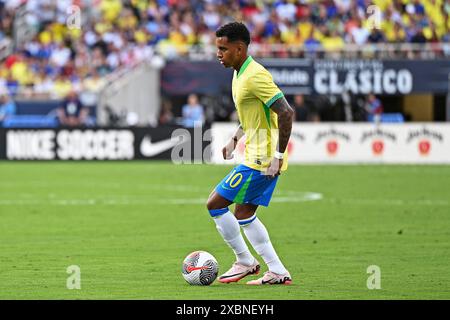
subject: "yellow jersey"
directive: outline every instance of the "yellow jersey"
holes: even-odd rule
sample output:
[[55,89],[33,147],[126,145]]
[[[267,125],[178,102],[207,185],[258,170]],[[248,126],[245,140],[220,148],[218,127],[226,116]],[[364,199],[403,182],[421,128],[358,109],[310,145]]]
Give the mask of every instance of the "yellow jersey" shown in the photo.
[[[274,82],[271,75],[262,65],[257,63],[250,55],[242,65],[238,73],[234,71],[232,83],[232,94],[234,102],[242,128],[245,134],[245,156],[244,165],[256,170],[263,171],[268,168],[276,150],[279,135],[278,132],[278,117],[276,113],[270,109],[273,103],[284,95]],[[283,171],[287,169],[287,148],[285,154],[282,169]]]

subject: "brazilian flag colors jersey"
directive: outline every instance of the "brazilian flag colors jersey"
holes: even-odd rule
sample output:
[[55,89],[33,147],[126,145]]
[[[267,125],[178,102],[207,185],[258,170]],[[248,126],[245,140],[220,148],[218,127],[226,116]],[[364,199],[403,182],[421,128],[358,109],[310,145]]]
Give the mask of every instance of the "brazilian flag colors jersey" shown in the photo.
[[[238,73],[234,71],[232,83],[232,95],[241,125],[245,134],[245,158],[244,165],[255,170],[263,171],[268,168],[276,150],[278,139],[278,119],[277,114],[270,109],[273,103],[284,95],[274,82],[272,76],[264,67],[249,56],[242,65]],[[287,170],[287,153],[284,158],[282,170]]]

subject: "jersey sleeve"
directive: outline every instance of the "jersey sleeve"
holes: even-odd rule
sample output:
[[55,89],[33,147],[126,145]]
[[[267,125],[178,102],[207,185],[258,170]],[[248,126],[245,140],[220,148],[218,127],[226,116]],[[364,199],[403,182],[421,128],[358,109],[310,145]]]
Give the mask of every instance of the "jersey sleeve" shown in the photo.
[[277,100],[283,96],[283,94],[276,84],[274,82],[271,74],[266,70],[262,70],[255,75],[251,80],[250,89],[253,94],[260,100],[263,102],[266,107],[270,108],[273,103]]

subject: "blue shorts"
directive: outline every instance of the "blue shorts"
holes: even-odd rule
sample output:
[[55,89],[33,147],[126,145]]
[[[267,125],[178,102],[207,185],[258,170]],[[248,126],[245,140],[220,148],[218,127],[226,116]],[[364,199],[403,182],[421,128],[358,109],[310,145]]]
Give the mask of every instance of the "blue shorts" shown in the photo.
[[240,204],[246,204],[248,203],[258,205],[262,205],[267,207],[270,201],[278,179],[278,175],[274,178],[270,178],[262,173],[261,171],[253,169],[241,164],[233,169],[216,187],[215,191],[227,200]]

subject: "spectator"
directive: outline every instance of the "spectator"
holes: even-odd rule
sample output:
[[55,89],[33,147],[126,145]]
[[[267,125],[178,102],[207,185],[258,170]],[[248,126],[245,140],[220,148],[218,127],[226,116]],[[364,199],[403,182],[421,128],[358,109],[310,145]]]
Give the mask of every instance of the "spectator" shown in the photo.
[[345,46],[345,44],[343,38],[339,36],[338,32],[334,29],[331,33],[327,30],[321,42],[322,45],[325,50],[331,52],[342,50]]
[[315,35],[316,31],[315,28],[311,27],[310,31],[307,38],[304,43],[305,49],[305,51],[309,53],[313,53],[319,50],[321,46],[321,44],[319,40],[318,41]]
[[66,97],[62,103],[61,107],[57,111],[58,118],[61,125],[66,126],[74,127],[78,126],[82,126],[86,124],[88,114],[88,110],[80,101],[77,94],[74,90],[71,90]]
[[352,28],[350,32],[353,42],[358,45],[362,45],[366,43],[368,38],[370,34],[368,30],[363,25],[361,19],[356,20],[356,26]]
[[57,47],[53,49],[50,58],[50,63],[54,66],[61,68],[67,64],[71,56],[71,52],[70,48],[66,47],[65,43],[61,42],[62,43],[59,43]]
[[0,93],[0,125],[2,125],[5,120],[10,116],[14,115],[16,112],[16,107],[15,103],[11,97],[6,93]]
[[373,122],[378,123],[381,121],[381,116],[383,112],[383,106],[380,100],[373,94],[369,94],[367,98],[366,110],[368,113],[368,120]]
[[297,8],[293,3],[289,2],[286,0],[282,0],[281,3],[275,4],[276,6],[276,10],[278,17],[282,20],[294,21],[297,12]]
[[107,83],[105,79],[100,76],[96,68],[92,68],[86,78],[82,81],[82,85],[83,91],[80,95],[80,99],[83,105],[88,106],[96,106],[98,99],[98,95],[103,88]]
[[368,37],[368,42],[373,43],[378,43],[385,42],[386,40],[384,35],[381,30],[377,29],[378,28],[373,28],[369,36]]
[[188,127],[188,128],[193,127],[202,126],[204,122],[204,110],[203,106],[199,104],[197,94],[190,94],[188,98],[188,103],[182,107],[182,120],[183,126]]
[[304,122],[309,121],[310,112],[308,107],[305,103],[304,97],[302,94],[298,94],[294,96],[294,98],[292,106],[294,110],[295,114],[295,121],[300,122]]
[[292,107],[294,108],[295,116],[295,121],[300,122],[304,122],[308,121],[315,122],[320,122],[320,117],[316,109],[317,109],[314,100],[310,98],[306,97],[302,94],[298,94],[294,96]]
[[172,105],[169,99],[163,99],[161,109],[159,120],[159,125],[173,124],[175,120],[172,110]]
[[415,32],[410,41],[412,42],[410,43],[419,43],[423,44],[427,42],[427,40],[424,34],[422,29],[417,28]]
[[53,94],[55,98],[63,98],[67,96],[72,90],[72,84],[68,77],[61,73],[62,74],[59,74],[54,82],[53,87]]
[[15,96],[18,94],[20,87],[20,85],[18,81],[13,77],[12,73],[9,72],[7,75],[6,82],[6,86],[8,90],[10,95]]

